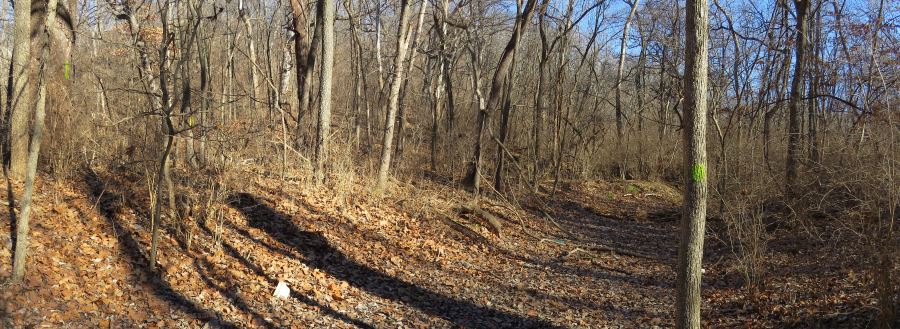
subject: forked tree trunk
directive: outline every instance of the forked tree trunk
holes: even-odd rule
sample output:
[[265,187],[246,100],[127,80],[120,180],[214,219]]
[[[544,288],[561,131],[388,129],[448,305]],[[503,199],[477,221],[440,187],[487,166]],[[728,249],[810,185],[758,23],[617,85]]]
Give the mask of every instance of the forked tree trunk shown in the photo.
[[[38,98],[34,114],[34,130],[27,159],[25,175],[25,188],[22,200],[20,215],[17,220],[16,229],[16,243],[13,264],[13,273],[11,278],[12,282],[21,282],[24,275],[24,269],[27,258],[27,251],[29,239],[30,219],[37,167],[43,133],[47,94],[46,81],[44,74],[47,70],[45,66],[50,60],[52,43],[51,32],[55,24],[56,14],[47,14],[45,20],[45,32],[48,39],[41,52],[40,59],[40,67],[38,77]],[[48,0],[47,13],[56,13],[57,0]]]
[[503,99],[504,88],[508,80],[509,74],[517,47],[520,40],[525,31],[526,24],[527,24],[535,7],[536,0],[528,0],[523,10],[516,20],[511,37],[500,57],[496,70],[493,77],[489,96],[485,108],[479,111],[479,119],[476,125],[476,138],[474,152],[464,183],[478,195],[480,191],[479,188],[479,179],[482,156],[482,139],[485,123],[489,113],[499,108]]
[[159,51],[158,75],[159,82],[158,87],[160,98],[156,105],[156,110],[160,115],[165,141],[165,145],[160,157],[156,175],[155,200],[152,211],[151,228],[151,244],[149,260],[149,267],[151,271],[156,271],[159,234],[161,223],[161,215],[163,183],[165,182],[169,189],[169,201],[170,207],[174,212],[174,193],[170,175],[169,161],[174,141],[174,129],[171,117],[171,104],[168,88],[168,82],[169,26],[168,22],[171,6],[168,0],[163,0],[160,12],[160,18],[163,34],[163,38]]
[[378,178],[375,189],[377,191],[383,191],[387,181],[390,169],[394,128],[399,105],[399,100],[400,90],[403,79],[403,66],[408,48],[408,42],[410,37],[408,32],[409,26],[409,13],[410,5],[409,0],[401,0],[400,15],[397,36],[397,54],[394,60],[394,74],[390,86],[389,102],[386,116]]
[[706,142],[708,59],[708,2],[704,0],[688,0],[686,8],[686,24],[684,105],[683,136],[685,144],[683,171],[685,181],[677,273],[676,326],[681,329],[700,328],[701,271],[707,202],[707,169]]
[[[417,46],[420,42],[420,39],[423,34],[421,31],[423,26],[425,13],[428,6],[428,0],[423,0],[420,6],[416,25],[415,29],[408,29],[407,34],[412,35],[407,37],[410,43],[411,52],[405,68],[405,77],[411,76],[413,66],[415,65],[417,50]],[[397,145],[393,161],[395,166],[400,162],[404,152],[405,138],[405,134],[404,129],[406,125],[406,117],[405,110],[408,106],[403,104],[406,97],[406,91],[409,79],[403,79],[401,88],[399,104],[400,104],[397,120]]]

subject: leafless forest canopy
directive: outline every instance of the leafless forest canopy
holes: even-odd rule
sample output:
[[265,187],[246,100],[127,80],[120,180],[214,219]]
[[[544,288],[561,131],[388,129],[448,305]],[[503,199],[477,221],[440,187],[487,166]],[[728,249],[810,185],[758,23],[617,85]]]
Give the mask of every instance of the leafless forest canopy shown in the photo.
[[[0,296],[0,327],[51,324],[191,326],[276,327],[339,326],[586,327],[897,327],[900,304],[897,219],[900,202],[897,165],[900,161],[900,0],[778,0],[769,2],[713,0],[18,0],[0,2],[0,94],[2,150],[9,226],[0,230],[1,277],[11,276]],[[121,284],[108,292],[60,297],[54,289],[68,289],[60,256],[71,264],[103,259],[78,268],[97,280],[141,282],[148,287],[134,298],[156,312],[171,311],[195,322],[176,322],[111,306],[41,304],[29,310],[27,300],[119,300]],[[278,282],[288,282],[293,299],[274,306],[268,298]],[[483,274],[469,289],[435,282],[459,282],[471,270]],[[396,306],[379,319],[374,305],[379,301]],[[629,301],[606,297],[598,291],[617,291]],[[113,273],[88,270],[110,261]],[[86,252],[77,237],[98,243]],[[265,262],[293,265],[271,269]]]

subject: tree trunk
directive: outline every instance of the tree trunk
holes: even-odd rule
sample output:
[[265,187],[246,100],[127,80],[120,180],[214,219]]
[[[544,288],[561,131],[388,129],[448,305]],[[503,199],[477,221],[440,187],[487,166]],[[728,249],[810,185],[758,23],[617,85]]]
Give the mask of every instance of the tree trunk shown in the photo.
[[676,328],[700,328],[701,271],[707,199],[706,154],[707,88],[708,60],[708,4],[706,0],[688,0],[686,8],[686,27],[684,94],[684,122],[683,136],[685,144],[683,172],[685,178],[684,203],[682,213],[677,272]]
[[624,110],[622,109],[621,94],[621,87],[623,78],[625,54],[627,46],[627,39],[629,27],[636,13],[639,0],[634,0],[629,4],[631,8],[623,29],[620,47],[620,51],[617,70],[615,93],[615,105],[616,109],[615,113],[616,121],[616,153],[619,158],[617,167],[620,179],[624,180],[626,177],[627,155],[623,149],[624,129]]
[[250,81],[251,85],[249,89],[250,95],[250,103],[252,108],[258,100],[258,94],[257,89],[259,84],[258,77],[258,66],[255,41],[254,39],[252,26],[250,22],[247,8],[244,7],[243,0],[239,1],[241,6],[239,14],[240,18],[244,25],[247,34],[248,44],[248,57],[250,61],[250,69],[249,67]]
[[532,171],[532,192],[537,193],[540,187],[541,165],[541,152],[542,130],[546,114],[544,110],[544,94],[546,74],[548,70],[549,56],[550,51],[545,29],[546,27],[545,21],[546,9],[550,0],[544,0],[539,15],[539,31],[541,43],[541,53],[538,68],[538,78],[535,96],[535,106],[533,114],[532,142],[533,146]]
[[479,192],[479,179],[482,156],[481,140],[488,112],[494,111],[500,107],[505,84],[507,83],[512,62],[518,43],[525,31],[526,24],[527,24],[535,7],[536,0],[527,0],[524,9],[517,18],[510,39],[501,55],[495,72],[492,81],[490,92],[485,109],[479,111],[479,122],[476,126],[476,139],[474,152],[464,184],[473,190],[478,196]]
[[399,106],[399,100],[400,90],[403,79],[403,66],[408,48],[409,34],[408,35],[409,23],[409,14],[410,4],[409,0],[401,0],[400,14],[397,35],[397,54],[394,59],[394,74],[390,86],[389,104],[388,105],[383,138],[381,157],[377,181],[375,190],[380,192],[384,190],[389,174],[391,159],[393,138],[394,136],[394,127]]
[[[411,52],[405,68],[406,72],[403,76],[410,77],[412,72],[412,68],[415,64],[416,54],[418,53],[416,45],[420,42],[421,32],[423,26],[424,18],[428,3],[428,1],[422,1],[417,18],[417,24],[415,29],[408,29],[407,34],[411,35],[406,38],[410,43]],[[401,89],[399,102],[400,106],[397,121],[397,145],[393,162],[399,163],[403,154],[405,141],[405,132],[404,134],[406,111],[407,106],[404,103],[407,85],[410,79],[403,79]]]
[[443,76],[443,61],[440,57],[434,59],[434,63],[432,65],[436,66],[437,75],[437,79],[432,89],[431,86],[431,75],[433,72],[430,65],[426,65],[427,71],[423,80],[428,83],[423,83],[423,89],[428,85],[428,90],[424,90],[423,93],[427,92],[428,97],[431,102],[431,117],[430,140],[430,169],[433,174],[437,172],[437,152],[438,130],[438,123],[439,117],[442,111],[441,92],[441,88]]
[[317,184],[323,183],[325,178],[325,164],[329,149],[329,143],[331,119],[332,83],[332,78],[334,62],[334,31],[335,9],[334,0],[320,0],[320,6],[323,6],[322,13],[322,71],[320,77],[320,106],[317,127],[317,139],[315,156],[314,179]]
[[17,178],[25,177],[28,148],[29,118],[33,103],[32,89],[30,85],[31,40],[31,0],[19,0],[15,2],[14,13],[14,44],[11,68],[13,83],[11,96],[9,98],[10,108],[7,139],[4,144],[8,143],[8,154],[4,154],[4,164],[9,166],[11,176]]
[[163,38],[159,50],[158,77],[159,81],[158,88],[160,96],[159,100],[156,104],[156,111],[161,115],[162,128],[164,129],[165,145],[160,157],[156,178],[155,194],[156,198],[152,209],[151,230],[151,244],[149,260],[149,265],[151,272],[156,270],[158,244],[161,221],[162,194],[164,181],[168,186],[170,208],[174,209],[173,205],[174,193],[170,175],[169,161],[174,141],[174,129],[171,117],[171,103],[168,88],[168,69],[169,39],[168,18],[171,8],[169,1],[163,1],[160,11],[160,18],[163,34]]
[[[313,73],[316,65],[317,57],[317,50],[321,45],[324,10],[323,0],[317,2],[315,25],[312,38],[309,47],[306,51],[306,62],[303,70],[304,74],[302,79],[303,83],[302,87],[298,85],[299,109],[297,120],[297,133],[298,145],[302,144],[303,139],[303,135],[302,117],[309,111],[310,103]],[[301,79],[297,79],[299,84]],[[305,0],[296,0],[300,2]]]
[[814,18],[815,26],[815,30],[814,41],[811,46],[815,65],[813,67],[806,65],[810,72],[815,72],[811,78],[808,105],[808,128],[809,150],[809,158],[814,163],[819,163],[820,159],[820,155],[818,137],[818,115],[820,102],[817,97],[822,79],[821,74],[822,70],[821,66],[822,34],[822,18],[821,11],[817,11]]
[[[511,101],[512,85],[511,83],[507,83],[504,95],[504,103],[501,112],[501,121],[500,130],[498,138],[497,161],[494,179],[494,189],[502,194],[504,190],[503,181],[503,175],[505,158],[504,149],[506,146],[509,128],[509,120],[511,109]],[[508,74],[513,77],[514,71],[512,68]]]
[[[52,44],[51,32],[55,24],[56,14],[47,14],[45,20],[45,31],[48,41],[42,49],[40,57],[40,65],[38,77],[38,98],[34,115],[34,131],[32,136],[26,165],[25,178],[25,188],[22,200],[20,214],[17,220],[16,229],[16,242],[13,263],[13,271],[11,279],[14,282],[21,282],[24,275],[24,269],[27,258],[27,251],[29,239],[30,219],[36,174],[44,126],[47,94],[46,79],[44,79],[45,65],[49,62]],[[56,13],[57,0],[48,0],[47,13]]]
[[313,68],[309,66],[311,53],[310,48],[310,42],[308,32],[308,13],[305,0],[290,0],[294,34],[294,53],[296,68],[297,99],[298,103],[297,126],[296,137],[298,141],[301,135],[301,118],[306,110],[306,102],[308,98],[308,85],[307,81],[311,76],[311,71]]
[[798,175],[799,158],[801,150],[801,109],[802,85],[804,78],[804,69],[806,65],[807,31],[808,24],[806,19],[809,6],[809,0],[794,0],[795,7],[797,12],[797,26],[798,24],[796,47],[796,61],[794,67],[794,73],[791,85],[789,108],[789,120],[788,143],[786,166],[786,195],[790,198],[796,197],[797,191],[796,191]]

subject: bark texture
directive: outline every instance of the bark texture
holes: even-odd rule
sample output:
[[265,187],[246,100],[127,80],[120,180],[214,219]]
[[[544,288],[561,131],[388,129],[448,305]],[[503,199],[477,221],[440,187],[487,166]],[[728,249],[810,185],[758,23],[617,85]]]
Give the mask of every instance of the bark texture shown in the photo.
[[329,149],[329,142],[331,119],[332,83],[332,78],[334,62],[334,28],[335,6],[333,0],[322,0],[322,15],[322,71],[320,77],[320,106],[318,118],[317,129],[316,157],[314,170],[315,180],[318,184],[324,182],[325,176],[325,164]]
[[688,0],[686,8],[686,27],[684,97],[684,123],[683,136],[685,144],[684,161],[684,171],[685,183],[677,273],[676,328],[700,328],[701,283],[703,246],[708,191],[707,182],[706,129],[707,123],[708,46],[708,22],[709,8],[707,0]]

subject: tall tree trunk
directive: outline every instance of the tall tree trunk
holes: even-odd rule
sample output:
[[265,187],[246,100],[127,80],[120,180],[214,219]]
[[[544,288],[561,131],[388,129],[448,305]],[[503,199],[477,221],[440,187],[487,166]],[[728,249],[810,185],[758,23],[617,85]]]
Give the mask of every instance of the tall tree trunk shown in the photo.
[[13,56],[10,70],[12,74],[12,92],[9,97],[10,107],[8,126],[8,136],[3,136],[8,139],[3,143],[9,146],[8,153],[4,155],[4,164],[9,166],[11,177],[22,178],[25,174],[28,149],[29,117],[31,113],[33,102],[32,88],[30,87],[31,37],[31,14],[32,0],[17,0],[14,7],[14,41]]
[[636,13],[639,0],[635,0],[629,3],[631,9],[624,25],[621,39],[620,48],[616,79],[615,96],[615,105],[616,109],[615,113],[616,121],[616,151],[618,159],[618,174],[623,181],[626,177],[627,153],[624,149],[624,111],[622,107],[621,87],[623,78],[625,56],[627,45],[627,40],[629,27]]
[[[511,110],[512,84],[507,82],[505,93],[504,91],[504,103],[501,112],[501,118],[499,136],[498,135],[497,161],[494,179],[494,189],[502,194],[504,190],[503,181],[503,174],[505,162],[505,149],[507,148],[506,144],[509,130],[509,119]],[[508,79],[512,78],[514,74],[514,69],[511,68]],[[513,67],[515,64],[515,57],[513,60]]]
[[163,183],[168,184],[170,210],[174,211],[174,193],[169,164],[174,142],[174,127],[171,118],[171,103],[168,85],[168,60],[170,37],[168,19],[171,9],[170,1],[164,0],[159,12],[163,38],[159,50],[158,77],[159,81],[158,88],[160,96],[156,110],[160,115],[165,141],[165,145],[160,157],[156,176],[155,199],[152,211],[151,230],[151,244],[149,260],[149,266],[152,272],[156,270],[158,243],[160,233]]
[[397,45],[396,50],[397,54],[394,59],[394,73],[390,87],[389,103],[386,112],[386,116],[378,178],[376,185],[375,190],[380,192],[384,189],[389,175],[391,160],[393,138],[394,136],[394,126],[399,106],[399,98],[401,86],[403,79],[403,66],[408,48],[409,34],[408,35],[409,23],[409,15],[410,4],[409,0],[401,0],[400,14],[397,35]]
[[645,72],[648,42],[647,37],[640,33],[641,49],[639,55],[637,73],[635,79],[635,85],[637,101],[636,107],[637,111],[638,128],[637,139],[638,144],[637,161],[638,173],[641,177],[645,177],[647,173],[646,166],[646,162],[644,156],[644,136],[643,132],[644,114],[644,103],[646,95],[645,80]]
[[[439,118],[440,115],[443,110],[442,107],[443,102],[441,101],[442,91],[442,86],[444,77],[443,72],[443,60],[440,54],[434,60],[438,77],[433,88],[429,87],[429,97],[432,103],[431,106],[431,117],[432,121],[430,135],[430,169],[432,173],[436,173],[437,169],[437,150]],[[430,82],[430,75],[432,72],[428,71],[424,80]]]
[[786,195],[790,198],[796,197],[797,191],[796,190],[797,186],[799,159],[801,148],[801,107],[802,87],[806,63],[807,37],[807,13],[809,9],[809,0],[793,0],[797,13],[796,60],[794,67],[794,73],[791,85],[789,108],[789,120],[788,143],[786,166]]
[[821,65],[822,61],[820,57],[822,48],[822,16],[821,11],[816,11],[814,18],[815,27],[814,41],[811,46],[814,60],[814,66],[806,65],[810,73],[811,71],[811,78],[808,105],[808,128],[809,150],[809,158],[814,163],[820,162],[820,156],[818,136],[818,117],[820,101],[818,99],[819,87],[822,80],[821,74],[822,70]]
[[317,184],[323,183],[325,178],[325,164],[329,149],[329,143],[331,119],[332,83],[332,78],[334,62],[334,31],[335,9],[334,0],[320,0],[320,6],[323,6],[322,13],[322,71],[320,75],[320,106],[317,127],[317,139],[315,157],[314,177]]
[[683,136],[685,144],[683,171],[685,181],[677,273],[676,327],[681,329],[700,328],[701,271],[707,202],[707,172],[706,139],[708,60],[708,15],[709,8],[707,0],[688,0],[686,8],[686,39],[685,50],[684,105]]
[[[298,86],[299,106],[299,110],[297,118],[297,135],[298,141],[303,141],[303,132],[302,117],[309,113],[313,73],[316,65],[317,57],[317,50],[321,45],[324,10],[323,0],[318,0],[316,10],[316,17],[315,26],[313,30],[313,35],[309,44],[309,48],[306,52],[306,61],[304,69],[304,75],[302,79],[303,83],[302,88]],[[305,0],[296,0],[300,2]],[[298,78],[298,85],[300,80]]]
[[309,93],[307,80],[311,75],[311,71],[313,68],[309,66],[309,57],[312,56],[310,49],[310,42],[308,32],[308,12],[306,7],[307,1],[303,0],[290,0],[292,19],[292,25],[294,32],[294,54],[296,66],[297,101],[298,103],[297,126],[296,137],[299,141],[301,129],[301,118],[306,110],[306,102]]
[[[433,14],[436,33],[439,39],[439,57],[442,63],[440,73],[443,84],[438,86],[438,88],[443,88],[446,95],[446,133],[445,144],[455,139],[455,113],[454,92],[452,76],[453,64],[451,49],[452,47],[449,43],[447,32],[447,24],[445,20],[438,20],[437,10],[434,10]],[[441,12],[445,19],[448,15],[448,0],[442,0]],[[456,161],[450,161],[450,171],[454,173]],[[435,97],[435,102],[439,101],[440,97]],[[448,152],[453,149],[447,147]]]
[[13,264],[13,271],[11,279],[14,282],[21,282],[24,275],[24,269],[27,258],[27,251],[29,239],[30,219],[34,189],[34,184],[36,176],[44,125],[47,94],[46,80],[43,73],[47,71],[45,65],[50,61],[52,42],[51,32],[55,25],[57,0],[48,0],[47,13],[55,13],[45,15],[45,30],[47,41],[40,54],[40,65],[38,77],[38,98],[34,114],[34,128],[27,159],[25,175],[25,187],[20,212],[16,226],[16,243]]
[[540,187],[541,165],[541,153],[542,133],[543,125],[545,121],[546,113],[544,109],[544,94],[546,74],[548,70],[550,46],[547,38],[546,31],[545,15],[549,0],[544,0],[541,6],[541,11],[538,16],[539,22],[539,34],[541,42],[541,53],[538,68],[538,78],[535,96],[535,106],[533,114],[532,143],[533,152],[532,165],[532,192],[537,193]]
[[[417,24],[415,29],[409,29],[408,34],[412,35],[407,37],[410,43],[411,52],[405,68],[406,72],[403,76],[410,77],[415,62],[417,51],[417,46],[420,42],[420,37],[424,34],[421,32],[423,25],[425,13],[428,6],[428,0],[422,0],[418,15]],[[400,105],[397,121],[397,145],[394,158],[394,163],[399,163],[403,154],[405,141],[405,132],[404,134],[406,111],[406,105],[404,105],[404,100],[409,79],[403,79],[402,84],[399,103]]]
[[253,33],[253,29],[249,19],[248,9],[244,5],[243,0],[240,0],[240,4],[239,15],[241,20],[244,25],[247,34],[248,44],[248,57],[250,61],[250,69],[249,67],[250,81],[251,85],[249,89],[250,95],[250,103],[251,107],[255,107],[255,104],[258,100],[259,95],[257,89],[259,85],[258,76],[258,66],[255,41]]
[[287,117],[290,110],[290,105],[286,98],[289,86],[290,74],[292,68],[290,40],[294,33],[289,31],[285,34],[286,40],[279,42],[281,49],[281,63],[279,67],[279,71],[278,86],[274,93],[274,104],[281,114],[282,138],[282,160],[281,177],[284,181],[287,169],[287,160],[289,148],[288,136]]

